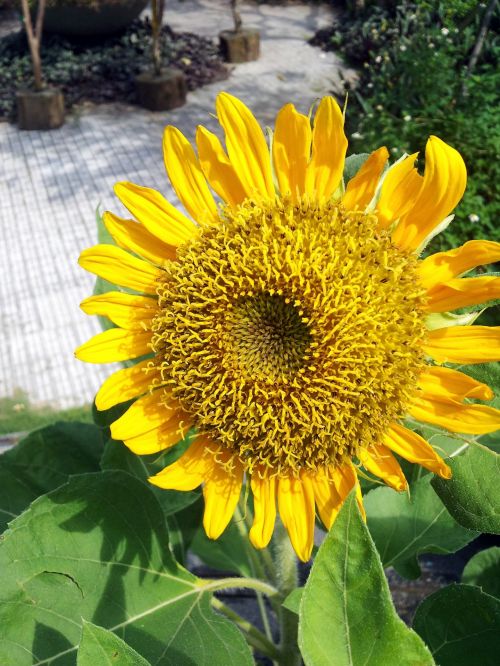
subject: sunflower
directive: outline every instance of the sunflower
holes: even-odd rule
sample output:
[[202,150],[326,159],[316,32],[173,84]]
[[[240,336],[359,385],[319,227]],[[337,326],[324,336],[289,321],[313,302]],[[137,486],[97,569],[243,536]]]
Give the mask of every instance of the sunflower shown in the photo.
[[454,315],[450,311],[500,297],[499,277],[459,277],[476,266],[500,260],[500,244],[479,240],[418,260],[425,243],[451,221],[450,213],[464,194],[467,170],[459,153],[434,135],[427,141],[423,176],[415,169],[416,152],[389,166],[385,146],[372,153],[346,185],[343,180],[347,143],[341,109],[331,96],[321,99],[312,122],[288,103],[278,114],[270,147],[252,112],[237,98],[221,92],[215,105],[225,138],[225,148],[216,135],[198,126],[195,150],[174,126],[165,129],[163,148],[167,174],[189,217],[175,208],[158,191],[127,182],[116,184],[115,192],[134,220],[106,213],[103,220],[117,245],[98,245],[83,252],[79,262],[84,269],[126,289],[86,298],[81,305],[85,313],[106,316],[117,326],[95,336],[75,352],[80,360],[97,363],[146,358],[109,376],[95,398],[99,411],[138,398],[111,426],[112,438],[123,441],[135,454],[154,454],[187,439],[189,446],[176,461],[148,480],[160,488],[188,491],[203,485],[205,531],[212,540],[220,537],[235,511],[245,477],[253,495],[253,523],[249,536],[256,549],[268,546],[278,511],[299,559],[307,561],[311,553],[316,512],[329,530],[345,498],[354,487],[362,508],[358,474],[362,466],[399,492],[408,487],[396,455],[449,479],[450,468],[424,438],[403,424],[406,417],[455,432],[477,434],[493,432],[500,424],[500,411],[476,402],[493,398],[490,387],[444,364],[481,363],[500,359],[500,328],[471,325],[476,314]]

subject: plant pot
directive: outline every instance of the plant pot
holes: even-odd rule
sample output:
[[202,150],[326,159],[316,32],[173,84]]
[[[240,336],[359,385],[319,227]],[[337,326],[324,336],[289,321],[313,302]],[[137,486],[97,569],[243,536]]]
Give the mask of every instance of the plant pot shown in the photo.
[[55,129],[63,125],[65,115],[64,100],[62,92],[56,88],[45,88],[40,91],[28,90],[20,90],[16,93],[17,105],[17,116],[19,128],[23,130],[44,130]]
[[235,63],[240,63],[252,61],[258,59],[260,54],[260,34],[258,30],[254,29],[244,29],[237,31],[226,30],[219,33],[220,48],[223,56],[226,62]]
[[70,36],[95,36],[111,34],[123,30],[136,18],[147,5],[147,0],[97,0],[89,4],[67,4],[61,0],[46,9],[44,21],[44,31]]
[[177,108],[185,104],[187,91],[187,87],[185,77],[182,71],[172,68],[165,68],[159,76],[152,72],[144,72],[138,75],[135,79],[135,83],[138,101],[141,106],[152,111],[163,111]]

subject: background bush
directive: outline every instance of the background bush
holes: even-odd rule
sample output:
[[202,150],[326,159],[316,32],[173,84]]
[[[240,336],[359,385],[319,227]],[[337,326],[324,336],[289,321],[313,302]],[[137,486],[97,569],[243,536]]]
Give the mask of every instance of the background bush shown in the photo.
[[467,68],[479,31],[486,4],[467,0],[449,2],[425,1],[414,2],[367,3],[362,11],[351,8],[340,22],[330,31],[328,48],[340,51],[348,61],[361,69],[359,83],[349,94],[347,121],[351,152],[366,152],[385,144],[396,159],[406,152],[423,151],[427,137],[434,133],[459,150],[465,159],[469,176],[465,196],[457,210],[454,223],[434,241],[431,247],[433,251],[462,242],[469,238],[486,237],[500,241],[498,186],[500,179],[500,127],[498,121],[500,78],[499,64],[500,46],[498,35],[500,20],[498,3],[479,60],[471,76],[467,77]]

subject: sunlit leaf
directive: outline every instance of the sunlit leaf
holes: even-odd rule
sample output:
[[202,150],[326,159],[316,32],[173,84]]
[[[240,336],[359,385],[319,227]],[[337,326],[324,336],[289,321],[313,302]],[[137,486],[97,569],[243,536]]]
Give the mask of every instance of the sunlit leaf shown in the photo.
[[300,606],[299,643],[304,661],[307,666],[426,666],[434,663],[425,645],[413,631],[409,629],[397,615],[392,603],[389,590],[380,559],[369,533],[361,517],[354,495],[352,492],[345,502],[332,528],[319,550],[304,589]]
[[151,666],[149,662],[140,655],[115,634],[110,631],[95,625],[90,622],[83,621],[82,637],[79,646],[77,656],[77,666]]
[[252,663],[250,652],[239,630],[230,622],[213,612],[210,605],[211,595],[203,587],[201,581],[178,565],[171,555],[163,511],[148,486],[127,473],[116,471],[72,477],[67,484],[40,498],[11,524],[0,545],[0,663],[18,666],[53,663],[62,666],[74,664],[84,619],[118,634],[124,641],[145,658],[158,666],[176,664],[215,664],[219,666],[248,665]]
[[484,532],[500,534],[500,495],[498,488],[500,465],[500,455],[489,449],[479,444],[472,444],[465,452],[449,461],[453,474],[451,480],[444,480],[437,477],[433,479],[432,484],[436,492],[455,520],[465,527]]

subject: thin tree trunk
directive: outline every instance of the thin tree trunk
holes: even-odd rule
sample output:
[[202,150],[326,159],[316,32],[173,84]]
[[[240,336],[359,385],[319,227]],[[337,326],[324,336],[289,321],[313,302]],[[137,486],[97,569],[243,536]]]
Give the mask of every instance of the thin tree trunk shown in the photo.
[[242,26],[242,20],[240,15],[238,11],[238,0],[231,0],[231,9],[233,17],[235,32],[239,32],[241,30]]
[[34,29],[32,23],[31,14],[29,8],[28,0],[21,0],[24,22],[32,61],[35,86],[35,90],[40,91],[43,86],[40,51],[40,47],[42,34],[44,16],[46,4],[46,0],[38,0],[36,23]]
[[467,88],[467,80],[472,74],[476,66],[483,48],[491,19],[497,3],[497,0],[490,0],[484,12],[482,19],[480,28],[477,39],[471,54],[462,88],[462,96],[466,97],[468,93]]
[[154,72],[157,77],[161,74],[161,34],[163,15],[164,14],[165,0],[152,0],[152,55]]

